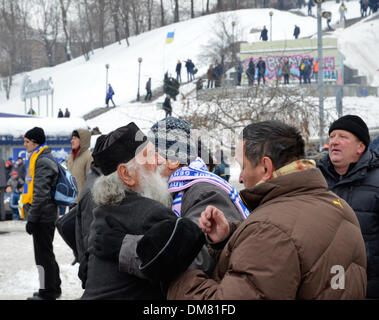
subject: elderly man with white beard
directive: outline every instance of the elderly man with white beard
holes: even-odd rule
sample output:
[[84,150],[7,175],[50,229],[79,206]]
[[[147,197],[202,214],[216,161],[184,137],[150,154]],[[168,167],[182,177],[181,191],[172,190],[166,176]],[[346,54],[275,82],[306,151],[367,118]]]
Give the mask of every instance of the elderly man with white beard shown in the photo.
[[[93,221],[91,225],[89,239],[89,253],[87,275],[84,294],[81,299],[107,299],[148,300],[165,299],[158,284],[147,280],[138,278],[130,274],[119,271],[118,262],[111,259],[102,259],[92,253],[96,250],[96,233],[101,232],[102,227],[110,221],[119,229],[130,234],[145,234],[152,226],[164,224],[165,228],[161,235],[162,242],[164,242],[177,232],[191,236],[181,238],[186,244],[190,242],[188,249],[181,253],[193,259],[204,244],[204,235],[198,226],[188,219],[177,219],[166,206],[171,204],[171,197],[167,189],[167,183],[160,173],[160,166],[165,161],[155,151],[154,146],[133,122],[126,126],[119,128],[107,135],[100,136],[93,153],[94,162],[101,170],[103,174],[96,181],[92,190],[93,198],[97,206],[93,211]],[[181,269],[188,267],[184,265]],[[179,255],[178,259],[182,260]]]

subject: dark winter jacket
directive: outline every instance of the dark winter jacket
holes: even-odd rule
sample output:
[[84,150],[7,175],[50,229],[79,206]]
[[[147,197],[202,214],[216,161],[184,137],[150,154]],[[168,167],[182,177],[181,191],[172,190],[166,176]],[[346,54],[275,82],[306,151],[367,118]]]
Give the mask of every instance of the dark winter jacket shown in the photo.
[[181,72],[182,64],[180,61],[178,64],[177,62],[176,69],[176,73],[180,74]]
[[[240,213],[237,209],[227,193],[218,187],[212,184],[203,182],[192,185],[189,189],[185,190],[182,201],[181,217],[190,219],[192,221],[197,224],[201,214],[205,210],[207,206],[211,205],[215,206],[224,212],[228,221],[243,221],[242,215]],[[140,277],[143,277],[138,268],[140,261],[135,251],[137,245],[137,241],[140,240],[141,236],[137,236],[127,235],[124,239],[119,256],[120,270],[134,274]],[[189,269],[200,269],[207,273],[211,273],[214,267],[214,260],[209,254],[207,247],[205,245],[190,266]],[[171,212],[174,217],[175,215]]]
[[80,268],[79,277],[82,281],[82,285],[84,289],[87,276],[86,272],[87,272],[89,252],[88,239],[90,231],[90,227],[93,220],[93,210],[95,207],[95,202],[93,201],[92,194],[91,190],[96,180],[101,174],[101,172],[99,168],[95,166],[92,161],[91,168],[91,172],[88,177],[83,187],[82,191],[81,196],[77,205],[71,210],[75,210],[76,214],[75,223],[75,232],[76,248],[78,255],[78,259],[80,264]]
[[345,200],[354,210],[359,222],[365,243],[367,259],[367,276],[368,280],[367,291],[367,298],[379,298],[379,155],[368,149],[356,164],[352,164],[345,175],[341,176],[335,171],[328,154],[316,164],[322,172],[328,184],[329,189]]
[[257,63],[258,74],[263,75],[265,74],[266,69],[266,65],[265,61],[261,60]]
[[129,191],[119,206],[99,206],[93,210],[94,219],[90,228],[90,234],[88,239],[89,253],[88,268],[86,286],[82,299],[116,299],[139,300],[152,300],[164,298],[159,287],[146,280],[141,279],[127,273],[120,272],[118,263],[113,261],[101,259],[93,254],[94,241],[96,234],[96,229],[100,226],[106,223],[105,217],[109,215],[115,218],[122,224],[129,234],[143,234],[152,227],[156,223],[166,219],[176,219],[176,216],[172,214],[171,210],[156,201],[146,198],[133,191]]
[[[198,270],[188,270],[171,283],[168,293],[168,299],[240,300],[295,299],[303,300],[318,299],[364,299],[366,286],[366,259],[364,245],[358,222],[353,210],[341,199],[327,189],[327,185],[319,170],[312,169],[280,176],[250,189],[242,190],[241,195],[252,213],[247,219],[231,228],[232,234],[223,249],[214,247],[213,253],[219,257],[216,267],[211,277]],[[344,288],[333,288],[334,269],[336,265],[344,267],[345,273]]]
[[170,98],[166,97],[163,103],[163,110],[167,112],[172,112],[172,108],[170,100]]
[[293,35],[297,38],[300,33],[300,29],[297,25],[294,30],[294,34]]
[[268,39],[268,31],[267,29],[263,29],[261,32],[260,39],[264,40],[262,41],[267,41]]
[[36,223],[46,223],[55,222],[57,219],[57,206],[52,199],[52,190],[55,189],[58,178],[58,167],[56,162],[52,158],[51,149],[47,147],[38,157],[35,166],[35,172],[33,190],[33,200],[32,204],[23,205],[24,207],[28,221]]

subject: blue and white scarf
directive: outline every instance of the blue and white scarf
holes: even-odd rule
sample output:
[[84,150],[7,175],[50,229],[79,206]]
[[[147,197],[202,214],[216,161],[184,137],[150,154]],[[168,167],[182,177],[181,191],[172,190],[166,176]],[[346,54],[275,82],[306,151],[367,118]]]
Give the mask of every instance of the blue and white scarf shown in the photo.
[[177,193],[173,202],[172,207],[173,212],[179,217],[181,216],[181,212],[182,198],[185,190],[197,183],[204,182],[215,185],[226,192],[230,197],[234,204],[241,214],[244,220],[250,215],[250,211],[247,209],[239,195],[238,191],[226,181],[220,177],[208,171],[206,165],[201,158],[198,158],[187,167],[182,167],[169,177],[168,185],[170,193]]

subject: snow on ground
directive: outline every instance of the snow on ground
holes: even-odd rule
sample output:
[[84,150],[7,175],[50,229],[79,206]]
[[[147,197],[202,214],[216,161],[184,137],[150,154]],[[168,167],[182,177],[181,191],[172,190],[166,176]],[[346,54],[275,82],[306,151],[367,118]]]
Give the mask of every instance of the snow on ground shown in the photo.
[[[204,51],[204,46],[212,40],[219,17],[223,17],[229,21],[236,21],[235,34],[237,39],[243,41],[259,41],[259,32],[250,33],[251,30],[260,30],[265,24],[268,28],[270,24],[269,12],[273,10],[272,31],[274,40],[287,39],[293,39],[292,33],[294,24],[301,26],[301,37],[308,37],[316,34],[317,25],[315,17],[301,16],[290,12],[270,9],[248,9],[204,16],[159,28],[130,38],[130,47],[123,41],[121,45],[116,43],[101,49],[97,49],[88,62],[81,57],[54,67],[38,69],[28,73],[33,81],[52,77],[55,91],[54,97],[55,105],[55,110],[69,108],[73,117],[79,117],[96,108],[104,106],[106,86],[106,64],[110,63],[109,80],[115,91],[114,100],[118,106],[127,108],[132,100],[136,99],[138,84],[138,57],[144,58],[141,64],[140,92],[143,97],[145,93],[144,87],[148,77],[152,77],[152,85],[153,89],[162,85],[163,77],[165,70],[174,75],[175,66],[178,59],[184,60],[191,58],[199,69],[199,75],[204,74],[208,66],[208,61],[200,61],[199,56]],[[347,63],[369,75],[369,79],[377,83],[376,72],[379,67],[373,65],[376,61],[371,56],[378,52],[377,34],[373,31],[379,28],[379,20],[374,20],[370,23],[371,29],[362,22],[355,30],[352,37],[349,31],[355,29],[337,30],[335,34],[339,37],[343,54],[348,58],[351,50],[355,57],[347,59]],[[6,102],[3,92],[0,93],[0,112],[24,114],[24,104],[20,98],[20,87],[24,74],[15,77],[10,100]],[[347,2],[348,10],[347,17],[351,18],[359,16],[358,0]],[[333,12],[333,20],[338,17],[338,6],[333,1],[322,4],[325,8]],[[166,33],[175,31],[175,40],[170,44],[165,44]],[[370,56],[368,60],[364,56],[360,59],[355,58],[363,46]],[[183,64],[181,77],[186,78],[186,71]],[[41,112],[42,117],[46,114],[42,101]],[[360,42],[360,46],[350,44]]]
[[[0,274],[0,300],[23,300],[32,295],[39,287],[38,271],[35,265],[32,235],[28,235],[25,230],[25,221],[4,221],[0,223],[0,259],[1,263]],[[71,263],[74,258],[72,251],[66,244],[61,237],[58,232],[55,232],[54,244],[54,251],[60,270],[60,275],[62,282],[62,295],[60,299],[65,300],[79,299],[83,292],[80,281],[77,275],[78,271],[78,264],[72,266]]]

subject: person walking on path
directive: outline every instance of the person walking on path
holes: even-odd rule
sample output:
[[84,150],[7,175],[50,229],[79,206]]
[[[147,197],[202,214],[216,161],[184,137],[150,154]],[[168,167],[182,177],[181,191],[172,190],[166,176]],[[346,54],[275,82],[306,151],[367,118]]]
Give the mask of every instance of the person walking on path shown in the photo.
[[24,144],[26,151],[30,156],[27,163],[27,175],[25,179],[24,191],[21,197],[21,218],[26,218],[26,232],[33,237],[35,261],[39,271],[41,288],[36,292],[27,300],[54,300],[61,295],[61,280],[59,274],[59,267],[56,261],[53,249],[53,242],[55,230],[55,225],[58,215],[57,206],[52,197],[52,192],[56,187],[58,179],[58,165],[46,143],[46,138],[43,128],[35,127],[25,133],[24,138]]
[[152,98],[151,83],[151,79],[150,77],[146,84],[146,92],[145,101],[150,101]]
[[107,93],[106,98],[106,107],[109,108],[109,101],[112,101],[114,107],[116,107],[116,106],[113,100],[113,96],[115,93],[111,85],[112,84],[109,84]]

